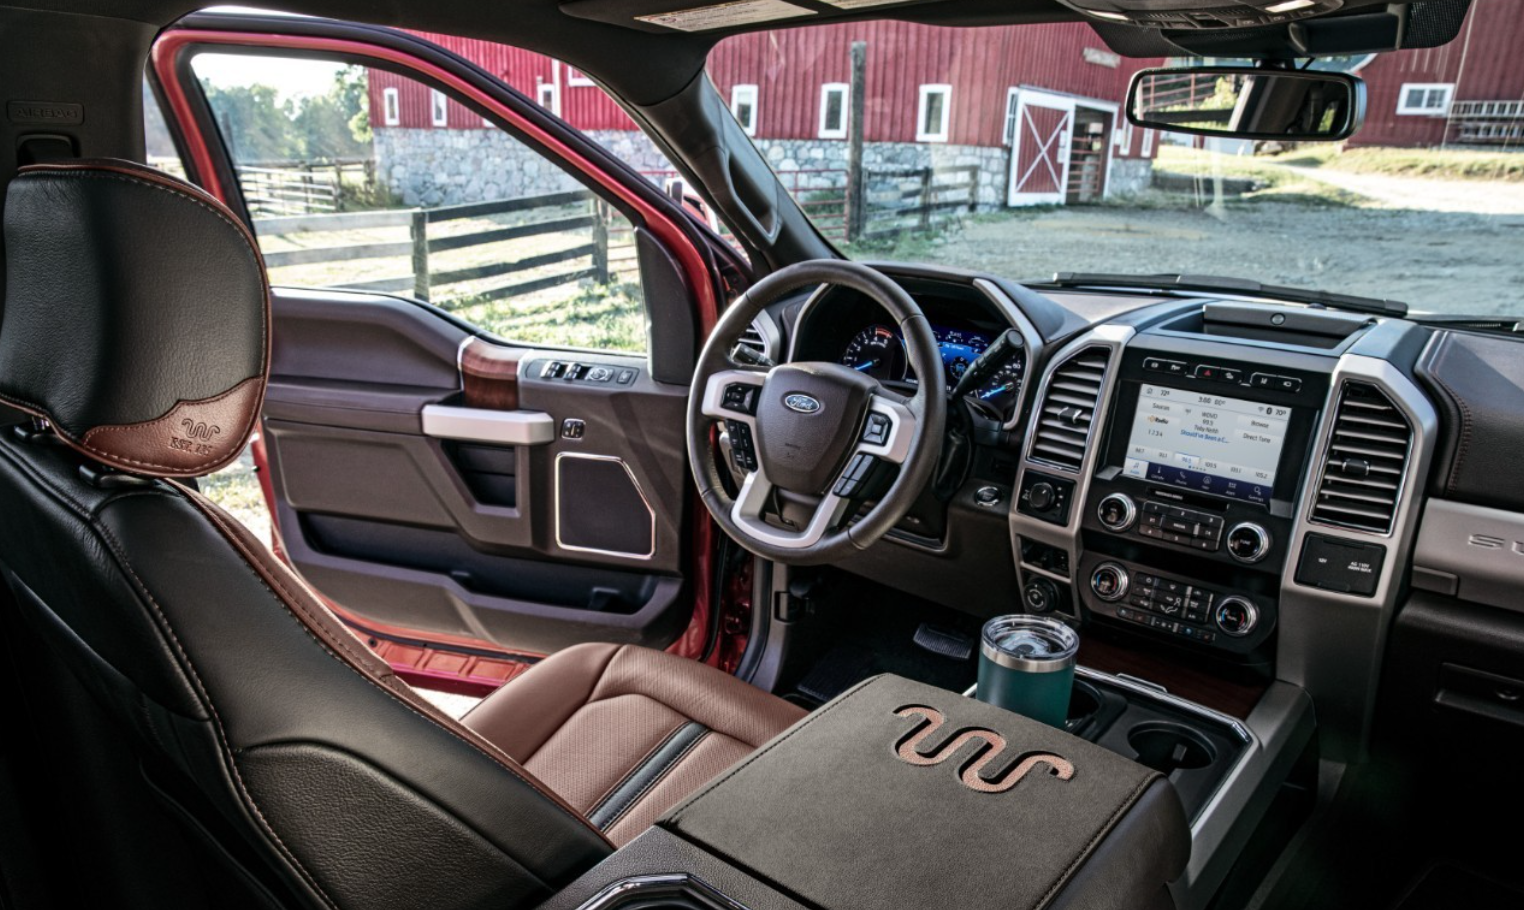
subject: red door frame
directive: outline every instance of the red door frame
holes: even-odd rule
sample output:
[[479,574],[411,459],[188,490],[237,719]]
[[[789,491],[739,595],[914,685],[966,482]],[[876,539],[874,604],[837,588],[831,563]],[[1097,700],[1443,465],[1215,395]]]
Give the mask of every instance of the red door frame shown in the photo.
[[[410,72],[422,80],[449,89],[515,129],[527,141],[629,207],[679,264],[694,296],[700,338],[707,338],[717,319],[719,295],[704,256],[678,222],[531,118],[453,71],[394,48],[346,38],[192,28],[172,28],[159,37],[151,51],[151,64],[185,151],[204,189],[236,210],[232,191],[222,185],[213,143],[220,147],[220,137],[208,137],[202,130],[190,98],[178,77],[178,65],[184,53],[211,45],[314,52],[373,60]],[[474,694],[486,694],[516,674],[494,665],[537,656],[512,654],[494,643],[466,637],[424,632],[371,622],[324,598],[324,602],[364,637],[369,632],[421,646],[404,652],[384,640],[375,645],[404,679],[424,686]],[[712,597],[716,529],[701,502],[694,501],[691,569],[694,608],[689,626],[668,651],[687,657],[718,665],[723,649],[710,642],[713,611],[719,608]],[[271,507],[273,546],[283,556],[263,439],[259,439],[253,451],[267,505]],[[507,661],[486,657],[465,662],[455,659],[465,650],[505,656]]]

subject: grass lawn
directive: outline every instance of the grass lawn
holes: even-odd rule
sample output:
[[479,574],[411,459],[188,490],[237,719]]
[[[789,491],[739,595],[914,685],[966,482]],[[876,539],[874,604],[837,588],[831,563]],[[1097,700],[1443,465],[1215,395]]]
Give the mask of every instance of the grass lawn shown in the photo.
[[1320,168],[1349,172],[1438,179],[1524,182],[1524,153],[1516,152],[1382,148],[1357,148],[1342,150],[1336,145],[1315,145],[1282,154],[1268,159],[1285,165]]
[[[1364,199],[1357,194],[1300,174],[1269,159],[1233,155],[1166,144],[1160,147],[1156,164],[1158,170],[1206,178],[1250,178],[1260,185],[1258,189],[1226,201],[1229,206],[1267,202],[1283,202],[1314,206],[1349,207],[1359,205]],[[1203,191],[1210,196],[1212,190],[1208,182]],[[1132,200],[1121,200],[1122,205],[1136,205]]]

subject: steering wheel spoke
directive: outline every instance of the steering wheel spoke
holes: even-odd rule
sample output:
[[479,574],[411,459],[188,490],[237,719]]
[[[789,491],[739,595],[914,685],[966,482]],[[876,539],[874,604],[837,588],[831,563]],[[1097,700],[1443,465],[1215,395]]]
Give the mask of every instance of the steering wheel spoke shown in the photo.
[[765,516],[768,509],[774,505],[773,499],[776,488],[760,467],[746,475],[731,511],[731,518],[743,531],[755,540],[786,550],[803,550],[815,546],[843,521],[850,505],[849,499],[829,492],[819,499],[804,526],[794,530],[768,522]]

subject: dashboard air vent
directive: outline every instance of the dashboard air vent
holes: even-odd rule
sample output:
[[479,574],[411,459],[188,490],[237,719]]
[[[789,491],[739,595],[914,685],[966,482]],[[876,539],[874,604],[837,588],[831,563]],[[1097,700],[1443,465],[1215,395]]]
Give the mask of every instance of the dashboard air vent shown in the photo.
[[1346,382],[1340,392],[1330,440],[1312,512],[1313,521],[1384,534],[1391,532],[1398,505],[1414,432],[1405,417],[1380,390],[1364,382]]
[[769,352],[767,343],[761,330],[757,324],[753,322],[741,335],[738,344],[749,348],[760,355],[767,356]]
[[1030,453],[1032,459],[1074,473],[1080,470],[1091,433],[1111,354],[1106,346],[1092,346],[1079,351],[1060,364],[1052,373],[1039,411],[1038,422]]

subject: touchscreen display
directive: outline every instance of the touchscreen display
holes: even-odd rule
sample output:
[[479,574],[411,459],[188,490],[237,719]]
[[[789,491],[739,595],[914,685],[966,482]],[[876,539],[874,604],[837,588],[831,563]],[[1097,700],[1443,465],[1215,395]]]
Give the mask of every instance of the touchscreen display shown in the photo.
[[1143,384],[1125,455],[1124,470],[1126,476],[1264,504],[1271,498],[1276,473],[1292,412],[1289,408],[1165,387]]

